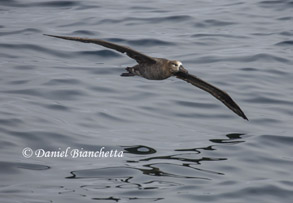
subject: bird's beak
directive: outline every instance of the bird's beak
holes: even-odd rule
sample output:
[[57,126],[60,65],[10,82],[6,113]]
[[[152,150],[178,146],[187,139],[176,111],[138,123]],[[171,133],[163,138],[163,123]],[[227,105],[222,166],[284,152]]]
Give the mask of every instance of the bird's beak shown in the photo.
[[188,74],[188,71],[181,65],[179,68],[179,72],[184,72],[182,73]]

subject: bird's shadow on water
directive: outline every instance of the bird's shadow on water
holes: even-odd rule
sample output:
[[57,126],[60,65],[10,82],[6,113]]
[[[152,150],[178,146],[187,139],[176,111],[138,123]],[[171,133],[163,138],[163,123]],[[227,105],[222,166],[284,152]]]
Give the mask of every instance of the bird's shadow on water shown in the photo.
[[[208,167],[202,167],[208,162],[221,162],[227,160],[229,157],[219,157],[216,152],[219,145],[233,145],[245,142],[242,136],[245,134],[237,133],[231,133],[226,135],[227,138],[221,139],[211,139],[209,140],[212,144],[208,146],[202,147],[179,149],[174,149],[174,152],[170,155],[163,155],[155,156],[158,154],[157,150],[151,147],[141,145],[129,146],[123,146],[125,157],[129,156],[128,160],[126,160],[126,166],[122,166],[91,169],[86,170],[74,171],[71,172],[72,176],[66,178],[74,179],[77,178],[110,178],[127,177],[131,179],[142,174],[148,176],[190,179],[211,180],[214,175],[225,175],[224,172],[206,169]],[[209,155],[205,157],[205,153],[209,154],[213,154],[213,156]]]

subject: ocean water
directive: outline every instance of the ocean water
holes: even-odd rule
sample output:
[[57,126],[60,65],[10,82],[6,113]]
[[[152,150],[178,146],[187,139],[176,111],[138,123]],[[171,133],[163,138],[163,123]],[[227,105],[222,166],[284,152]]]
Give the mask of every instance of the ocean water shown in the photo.
[[[41,0],[0,0],[0,202],[54,202],[58,203],[81,202],[208,202],[238,203],[255,202],[261,203],[293,202],[293,84],[293,26],[293,0],[287,0],[229,0],[209,1],[199,0],[147,1]],[[125,45],[151,56],[180,60],[190,72],[228,92],[246,114],[249,121],[244,120],[236,115],[209,94],[183,81],[173,78],[160,81],[147,80],[139,77],[120,77],[125,67],[134,65],[135,61],[120,53],[100,46],[46,37],[44,33],[49,34],[98,38]],[[89,157],[91,152],[95,152],[96,157]]]

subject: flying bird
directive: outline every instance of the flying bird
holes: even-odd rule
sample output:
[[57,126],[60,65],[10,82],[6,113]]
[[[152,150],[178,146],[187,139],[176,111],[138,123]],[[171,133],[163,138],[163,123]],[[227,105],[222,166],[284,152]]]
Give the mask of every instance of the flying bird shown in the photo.
[[77,41],[85,43],[91,43],[100,45],[117,51],[122,53],[126,53],[129,57],[135,60],[138,64],[132,67],[128,67],[124,70],[128,71],[120,76],[140,76],[147,79],[152,80],[163,80],[168,78],[174,76],[187,82],[209,93],[219,100],[231,110],[239,116],[244,119],[248,120],[244,113],[240,108],[226,92],[214,86],[191,74],[183,67],[181,62],[176,60],[167,60],[169,59],[151,57],[137,51],[126,46],[124,46],[98,39],[93,39],[76,37],[62,36],[44,34],[44,35],[61,39]]

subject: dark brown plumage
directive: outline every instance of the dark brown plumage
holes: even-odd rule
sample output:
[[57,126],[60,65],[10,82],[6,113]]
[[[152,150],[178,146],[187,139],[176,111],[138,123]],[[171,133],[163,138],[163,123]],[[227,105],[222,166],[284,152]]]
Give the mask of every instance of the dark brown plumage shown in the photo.
[[121,76],[140,76],[152,80],[162,80],[174,76],[187,82],[203,90],[208,92],[223,103],[230,109],[235,113],[241,117],[248,120],[244,113],[236,103],[232,99],[227,93],[189,73],[182,65],[180,61],[151,57],[141,53],[128,47],[124,46],[98,39],[93,39],[74,37],[62,36],[50,35],[44,34],[47,36],[59,38],[67,40],[80,41],[80,42],[97,44],[108,48],[116,50],[122,53],[126,53],[130,57],[134,59],[138,64],[132,67],[126,67],[127,73],[122,73]]

